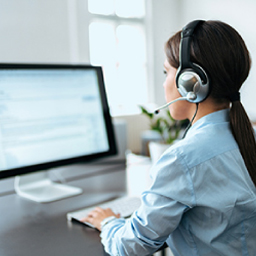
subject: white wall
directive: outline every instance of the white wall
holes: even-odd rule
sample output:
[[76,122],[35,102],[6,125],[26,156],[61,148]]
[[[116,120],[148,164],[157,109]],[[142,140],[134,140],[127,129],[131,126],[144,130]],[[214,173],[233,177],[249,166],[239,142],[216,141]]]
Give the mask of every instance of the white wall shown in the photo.
[[153,47],[151,53],[153,57],[152,61],[154,65],[154,88],[152,92],[154,96],[155,102],[162,105],[165,101],[164,97],[163,82],[165,78],[163,71],[164,70],[163,65],[165,59],[164,46],[165,43],[168,39],[171,36],[180,29],[180,9],[181,1],[175,0],[156,0],[158,1],[151,0],[152,6],[152,16],[151,23],[149,24],[151,31]]
[[42,1],[24,0],[20,1],[14,0],[0,0],[0,33],[1,37],[0,42],[0,58],[1,62],[48,62],[52,61],[59,62],[63,62],[69,60],[69,47],[68,20],[66,19],[67,13],[67,5],[60,4],[61,0],[49,1]]
[[88,30],[85,24],[87,18],[84,14],[87,7],[87,1],[81,0],[8,0],[0,0],[0,62],[37,62],[44,63],[55,62],[59,63],[72,62],[89,62],[88,43]]

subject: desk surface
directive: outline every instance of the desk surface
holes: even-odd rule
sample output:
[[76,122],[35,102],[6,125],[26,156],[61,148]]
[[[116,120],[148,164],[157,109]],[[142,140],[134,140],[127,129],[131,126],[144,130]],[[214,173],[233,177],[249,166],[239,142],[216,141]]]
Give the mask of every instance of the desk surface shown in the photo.
[[57,256],[78,256],[82,255],[91,256],[97,256],[104,255],[103,248],[100,242],[99,232],[84,225],[78,223],[66,221],[66,213],[71,211],[102,202],[111,198],[123,195],[126,190],[125,168],[124,164],[107,164],[103,165],[83,165],[75,166],[72,176],[66,167],[60,171],[66,174],[67,184],[73,185],[83,188],[83,194],[53,202],[44,204],[37,203],[20,197],[10,190],[10,184],[14,181],[11,179],[1,180],[0,187],[6,186],[7,192],[0,191],[0,221],[0,256]]

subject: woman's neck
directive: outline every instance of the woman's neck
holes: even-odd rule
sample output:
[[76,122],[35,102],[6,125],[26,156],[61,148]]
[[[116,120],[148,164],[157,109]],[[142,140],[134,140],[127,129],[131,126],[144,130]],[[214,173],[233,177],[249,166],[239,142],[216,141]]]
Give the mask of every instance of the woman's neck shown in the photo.
[[[229,108],[229,104],[228,102],[220,104],[216,104],[211,98],[209,98],[204,101],[198,104],[198,108],[197,113],[193,121],[192,125],[198,120],[204,116],[205,116],[212,113],[220,110]],[[195,105],[192,111],[191,112],[191,120],[194,114],[195,114],[196,108],[196,104],[193,105]]]

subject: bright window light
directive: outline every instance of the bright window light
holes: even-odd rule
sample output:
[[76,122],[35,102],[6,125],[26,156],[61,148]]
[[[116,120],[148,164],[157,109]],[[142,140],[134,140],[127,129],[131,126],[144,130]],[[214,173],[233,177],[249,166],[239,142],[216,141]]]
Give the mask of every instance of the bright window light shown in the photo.
[[106,86],[106,90],[108,98],[110,104],[115,104],[117,95],[114,88],[117,88],[117,70],[116,66],[117,60],[117,50],[116,43],[115,28],[112,24],[106,23],[96,22],[92,22],[89,27],[89,39],[90,57],[90,61],[92,65],[103,66],[104,78]]
[[121,17],[144,17],[145,15],[145,0],[116,0],[116,14]]
[[118,76],[119,95],[122,95],[123,98],[121,102],[119,102],[119,106],[120,105],[128,106],[134,109],[138,106],[136,105],[144,103],[147,101],[147,95],[145,92],[147,91],[146,86],[147,81],[146,76],[146,68],[141,65],[135,63],[134,62],[132,66],[127,63],[120,64],[120,65],[118,69]]
[[147,76],[146,40],[143,17],[145,16],[145,0],[88,0],[89,11],[93,14],[98,14],[92,16],[91,22],[89,26],[89,42],[90,58],[91,64],[102,66],[111,113],[113,116],[139,113],[138,105],[146,103],[148,99],[147,80]]
[[138,26],[125,25],[121,25],[117,27],[117,29],[116,33],[118,41],[118,54],[120,62],[122,61],[127,62],[132,66],[136,59],[136,63],[140,63],[140,65],[144,65],[146,62],[146,46],[145,37],[142,29]]
[[90,60],[93,65],[101,65],[111,63],[116,63],[117,59],[116,38],[115,32],[115,28],[113,24],[104,22],[92,22],[89,26],[89,42],[90,56]]
[[88,0],[88,9],[90,13],[106,15],[114,14],[115,6],[114,4],[115,0]]
[[88,8],[89,12],[94,14],[109,15],[115,14],[120,17],[131,18],[137,18],[144,17],[145,15],[145,0],[88,0]]

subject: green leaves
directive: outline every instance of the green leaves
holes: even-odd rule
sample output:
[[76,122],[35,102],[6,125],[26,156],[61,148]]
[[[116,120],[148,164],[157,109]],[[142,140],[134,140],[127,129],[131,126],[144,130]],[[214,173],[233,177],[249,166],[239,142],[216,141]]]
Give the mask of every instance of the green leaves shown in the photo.
[[153,119],[154,115],[153,113],[149,113],[143,106],[139,106],[142,112],[142,114],[144,114],[150,118],[151,119]]
[[173,141],[177,139],[184,124],[188,120],[178,121],[176,120],[171,117],[169,110],[166,111],[165,116],[159,116],[149,112],[143,106],[139,106],[141,110],[142,114],[148,117],[150,121],[150,129],[155,131],[159,133],[161,136],[163,144],[164,143],[169,144],[173,143]]

